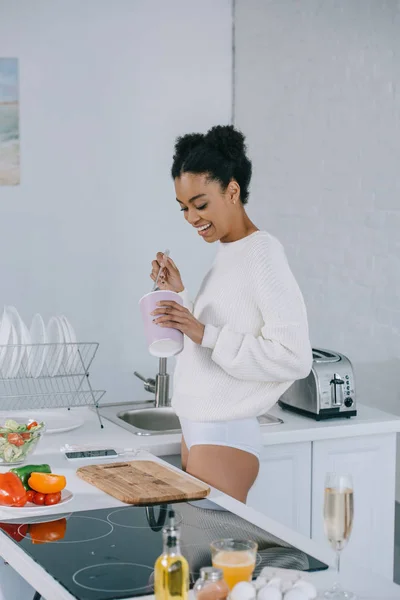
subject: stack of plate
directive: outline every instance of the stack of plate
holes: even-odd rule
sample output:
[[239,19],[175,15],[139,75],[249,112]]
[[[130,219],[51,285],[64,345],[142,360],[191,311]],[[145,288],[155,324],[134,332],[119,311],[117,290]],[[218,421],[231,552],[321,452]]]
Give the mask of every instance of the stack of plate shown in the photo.
[[38,377],[43,374],[52,376],[71,373],[74,367],[77,339],[73,327],[65,316],[52,316],[46,327],[41,314],[36,314],[33,318],[29,330],[14,306],[5,306],[0,319],[0,378],[33,377]]

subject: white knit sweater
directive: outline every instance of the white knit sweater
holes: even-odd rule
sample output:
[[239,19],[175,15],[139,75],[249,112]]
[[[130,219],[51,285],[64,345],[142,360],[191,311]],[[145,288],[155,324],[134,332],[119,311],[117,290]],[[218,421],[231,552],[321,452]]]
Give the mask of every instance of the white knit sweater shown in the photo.
[[[212,421],[231,420],[259,416],[270,409],[293,381],[306,377],[311,369],[312,355],[309,337],[306,311],[302,295],[287,262],[283,248],[277,240],[266,232],[259,231],[233,243],[221,243],[212,267],[203,281],[193,307],[193,315],[206,326],[201,346],[186,337],[183,351],[178,357],[174,378],[174,390],[172,403],[177,415],[195,421]],[[189,306],[186,296],[184,305]]]

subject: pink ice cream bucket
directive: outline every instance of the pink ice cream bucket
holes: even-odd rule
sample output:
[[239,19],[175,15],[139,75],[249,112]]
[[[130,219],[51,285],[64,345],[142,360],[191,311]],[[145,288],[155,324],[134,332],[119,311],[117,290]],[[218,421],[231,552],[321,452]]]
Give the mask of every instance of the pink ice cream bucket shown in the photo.
[[179,304],[183,305],[182,299],[177,292],[166,290],[158,290],[149,293],[142,297],[139,302],[149,351],[153,356],[160,357],[168,357],[173,356],[179,353],[183,350],[184,338],[183,334],[178,330],[173,328],[161,327],[152,321],[160,315],[154,316],[150,314],[157,308],[161,308],[156,304],[161,301],[174,301]]

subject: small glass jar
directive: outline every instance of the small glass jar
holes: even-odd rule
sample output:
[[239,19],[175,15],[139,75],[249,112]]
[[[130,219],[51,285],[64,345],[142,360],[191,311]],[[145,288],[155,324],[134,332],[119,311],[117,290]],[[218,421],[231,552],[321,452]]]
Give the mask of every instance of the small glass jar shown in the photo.
[[210,567],[205,567],[200,569],[200,577],[196,582],[193,589],[196,600],[226,600],[229,594],[229,588],[223,577],[223,573],[221,569]]

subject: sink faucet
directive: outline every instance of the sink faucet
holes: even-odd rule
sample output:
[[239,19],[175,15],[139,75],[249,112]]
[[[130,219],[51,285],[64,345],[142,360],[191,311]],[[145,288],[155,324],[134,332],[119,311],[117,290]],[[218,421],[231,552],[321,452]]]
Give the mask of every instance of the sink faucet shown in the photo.
[[149,392],[155,394],[155,408],[170,406],[169,391],[169,375],[167,372],[167,358],[159,358],[159,371],[157,374],[155,379],[151,378],[147,378],[147,379],[137,372],[135,370],[134,375],[144,382],[144,389]]

